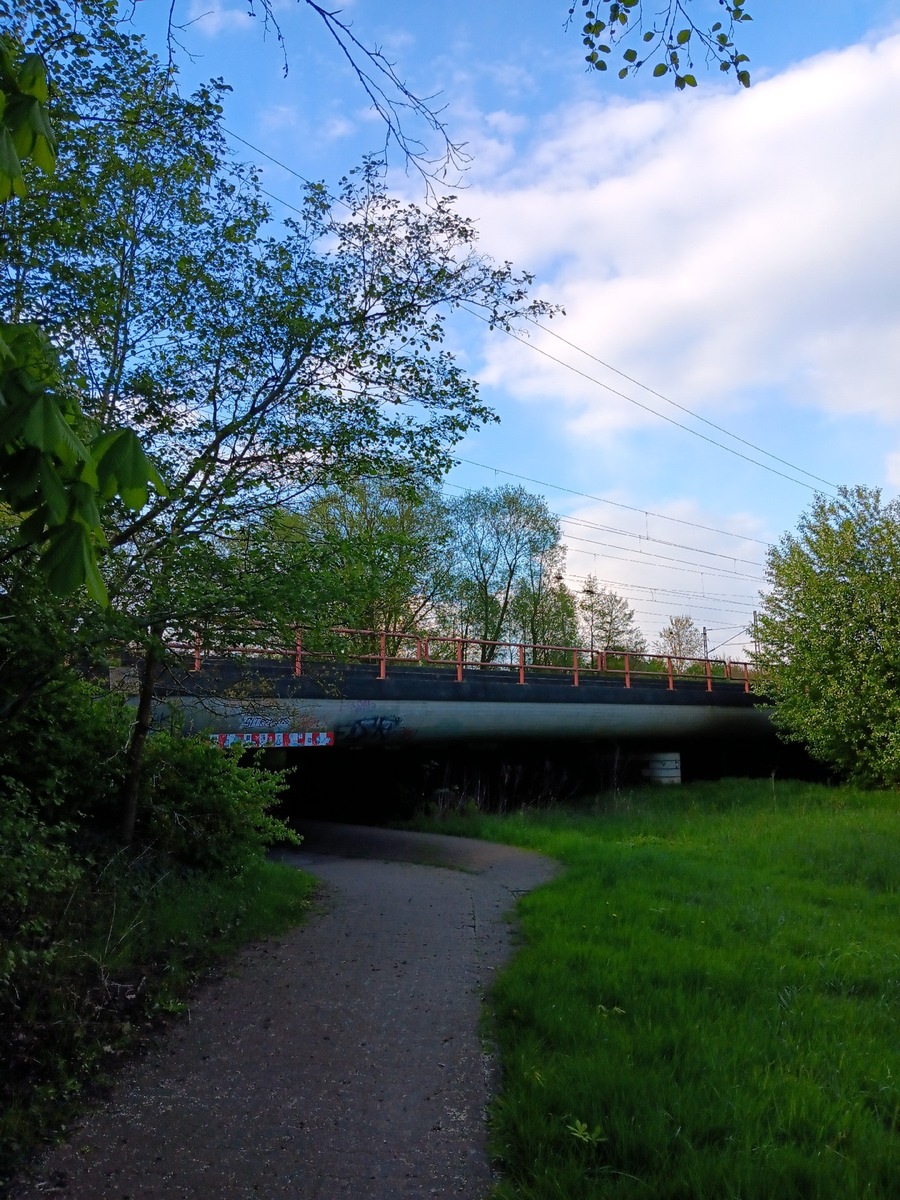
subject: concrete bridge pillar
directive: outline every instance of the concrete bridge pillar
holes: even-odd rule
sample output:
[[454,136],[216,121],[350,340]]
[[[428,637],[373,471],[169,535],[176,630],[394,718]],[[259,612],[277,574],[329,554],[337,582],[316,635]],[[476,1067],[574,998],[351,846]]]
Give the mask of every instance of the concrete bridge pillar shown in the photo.
[[641,766],[641,774],[643,779],[649,783],[666,784],[681,784],[681,755],[677,750],[668,752],[655,752],[644,756]]

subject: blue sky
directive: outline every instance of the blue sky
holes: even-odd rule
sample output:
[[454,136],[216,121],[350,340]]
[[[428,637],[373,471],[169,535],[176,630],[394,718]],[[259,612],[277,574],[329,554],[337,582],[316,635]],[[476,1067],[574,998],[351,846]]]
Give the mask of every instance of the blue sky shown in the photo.
[[[573,587],[591,572],[630,598],[651,641],[670,613],[690,612],[725,652],[739,653],[761,583],[765,545],[792,528],[822,482],[879,485],[889,497],[900,492],[900,138],[900,0],[866,3],[746,0],[754,19],[741,36],[755,79],[749,92],[698,64],[699,89],[682,93],[642,75],[626,82],[583,71],[579,36],[563,29],[568,0],[455,0],[454,5],[388,0],[349,0],[341,6],[362,43],[382,47],[414,92],[437,96],[450,137],[467,145],[471,163],[455,189],[461,209],[477,221],[484,251],[535,273],[537,293],[566,307],[549,334],[530,328],[527,345],[464,320],[453,328],[454,346],[503,421],[461,445],[459,455],[485,467],[463,464],[449,477],[450,490],[530,479],[560,485],[571,492],[525,483],[562,515]],[[184,82],[220,74],[233,86],[224,117],[228,128],[303,175],[332,183],[384,140],[357,82],[308,5],[277,2],[289,72],[282,73],[282,51],[240,0],[178,0]],[[287,172],[261,158],[265,188],[289,203],[297,200],[299,183]],[[139,0],[135,21],[161,48],[163,0]],[[420,200],[423,184],[393,156],[390,181],[401,195]],[[765,469],[699,438],[696,432],[770,466]],[[693,0],[700,12],[718,10],[713,0]],[[257,153],[236,142],[240,155],[255,161]],[[748,441],[786,462],[760,456]]]

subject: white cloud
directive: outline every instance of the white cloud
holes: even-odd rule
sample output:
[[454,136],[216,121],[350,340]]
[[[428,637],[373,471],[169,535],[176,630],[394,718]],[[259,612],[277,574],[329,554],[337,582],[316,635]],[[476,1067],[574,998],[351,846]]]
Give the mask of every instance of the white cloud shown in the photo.
[[[900,100],[900,35],[817,57],[740,93],[709,90],[637,103],[583,104],[546,119],[530,143],[517,144],[514,123],[488,121],[491,169],[504,165],[496,179],[479,172],[462,206],[477,215],[486,249],[539,272],[543,294],[564,304],[569,316],[554,326],[568,338],[691,407],[721,414],[765,391],[777,393],[780,403],[813,409],[836,418],[860,413],[885,422],[900,421],[900,241],[895,231],[900,202],[900,161],[896,140],[896,114]],[[484,378],[524,398],[559,397],[574,430],[583,435],[639,425],[648,419],[632,407],[503,338],[490,341]],[[535,343],[622,388],[603,369],[537,333]]]

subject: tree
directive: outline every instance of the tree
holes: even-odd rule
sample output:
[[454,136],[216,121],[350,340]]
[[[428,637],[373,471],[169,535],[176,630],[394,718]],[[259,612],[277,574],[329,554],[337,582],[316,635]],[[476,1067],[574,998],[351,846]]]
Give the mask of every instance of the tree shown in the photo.
[[636,653],[646,651],[646,641],[635,623],[635,615],[627,600],[612,590],[598,587],[597,579],[589,574],[578,600],[579,625],[581,640],[592,650],[623,650]]
[[281,609],[290,613],[292,622],[321,629],[333,626],[402,633],[435,627],[441,609],[448,599],[452,580],[447,543],[450,533],[444,504],[436,488],[420,485],[415,487],[388,479],[363,478],[341,487],[329,487],[308,495],[295,512],[280,510],[251,530],[251,544],[265,556],[268,566],[257,569],[272,579],[281,578],[286,596]]
[[[56,73],[63,93],[75,108],[90,106],[93,120],[74,125],[60,155],[67,186],[37,180],[9,225],[10,259],[0,285],[0,303],[17,318],[49,330],[58,341],[65,371],[83,378],[81,412],[101,443],[132,427],[165,471],[170,488],[105,511],[105,569],[116,614],[128,623],[130,642],[145,647],[137,719],[129,747],[129,797],[122,832],[132,828],[137,769],[150,720],[150,700],[166,634],[186,634],[212,606],[235,615],[248,594],[247,573],[224,571],[215,540],[277,510],[294,508],[309,491],[381,473],[402,480],[437,478],[449,463],[452,444],[494,414],[479,401],[476,385],[441,346],[447,315],[460,304],[476,305],[492,324],[506,325],[528,311],[528,278],[477,254],[473,224],[457,216],[450,197],[424,209],[389,198],[373,163],[344,181],[335,202],[318,185],[308,187],[301,214],[274,238],[254,172],[232,162],[219,129],[219,90],[214,84],[185,99],[174,89],[170,71],[148,54],[141,41],[111,28],[91,55],[61,62]],[[200,559],[216,571],[217,603],[194,567]],[[205,623],[211,638],[228,637],[230,620]]]
[[[84,418],[75,381],[64,376],[56,349],[37,324],[21,318],[14,307],[0,318],[0,500],[20,521],[12,553],[33,545],[43,546],[40,562],[55,593],[67,596],[84,582],[95,599],[106,599],[97,564],[97,550],[103,539],[99,510],[102,503],[118,496],[123,505],[135,511],[147,501],[149,483],[163,493],[164,483],[130,428],[112,428],[96,437]],[[44,60],[11,32],[0,33],[0,201],[4,228],[9,224],[11,199],[26,197],[28,163],[48,175],[56,168],[57,144],[48,114],[49,91]],[[40,29],[46,12],[41,5],[35,22]],[[0,15],[11,21],[4,3]]]
[[[624,47],[617,76],[622,79],[653,63],[653,77],[670,76],[678,90],[698,85],[693,72],[695,55],[718,64],[720,71],[733,72],[740,85],[749,87],[748,57],[733,44],[734,28],[753,19],[745,9],[745,0],[719,0],[713,11],[717,19],[694,18],[702,0],[667,0],[651,10],[649,0],[569,0],[566,27],[580,22],[589,70],[606,71],[613,53]],[[448,141],[445,128],[427,100],[412,94],[382,50],[368,47],[355,35],[352,24],[339,13],[312,0],[298,0],[322,21],[343,58],[348,61],[385,128],[387,141],[395,141],[407,156],[416,160],[420,155],[404,131],[403,116],[413,114],[442,135],[450,152],[458,154],[459,148]],[[273,30],[283,48],[284,42],[274,0],[256,0],[265,26]],[[250,0],[249,10],[253,15],[256,5]],[[170,22],[170,41],[175,26]]]
[[[559,544],[559,521],[550,513],[545,501],[520,487],[505,486],[493,490],[487,488],[467,493],[449,504],[449,514],[453,529],[453,549],[460,623],[465,633],[488,643],[501,641],[506,626],[511,602],[517,588],[533,579],[537,564]],[[481,660],[485,663],[495,660],[497,647],[482,645]]]
[[689,660],[704,658],[704,648],[703,635],[689,615],[684,614],[670,617],[668,622],[660,632],[655,647],[657,652],[670,658],[676,670],[683,671]]
[[841,488],[835,498],[819,496],[800,520],[796,534],[787,534],[769,552],[767,571],[769,586],[758,619],[759,650],[754,659],[761,673],[760,691],[774,706],[773,721],[785,739],[803,743],[814,757],[850,779],[869,785],[896,786],[900,781],[900,501],[883,504],[877,488]]
[[695,56],[702,55],[707,62],[717,62],[721,72],[733,72],[741,86],[749,87],[748,57],[735,46],[733,39],[734,27],[752,20],[742,0],[718,0],[717,11],[721,19],[707,24],[705,20],[695,21],[693,14],[698,6],[698,0],[668,0],[652,12],[646,0],[580,0],[572,0],[567,22],[572,23],[580,9],[583,21],[581,30],[589,69],[606,72],[612,55],[623,48],[618,76],[621,80],[653,63],[653,77],[670,76],[677,89],[698,86],[693,72]]
[[[513,639],[528,643],[532,646],[531,661],[545,665],[561,664],[572,666],[572,653],[561,654],[559,650],[575,646],[578,635],[575,598],[564,579],[566,548],[557,543],[544,548],[526,564],[522,579],[515,589],[510,608],[510,633]],[[537,651],[537,646],[546,647]]]

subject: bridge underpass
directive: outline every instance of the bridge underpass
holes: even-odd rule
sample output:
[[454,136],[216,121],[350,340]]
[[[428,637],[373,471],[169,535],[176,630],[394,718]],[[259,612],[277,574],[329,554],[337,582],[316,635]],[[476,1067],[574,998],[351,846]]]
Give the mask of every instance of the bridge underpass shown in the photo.
[[333,631],[337,649],[327,653],[297,644],[294,648],[239,647],[225,654],[206,655],[200,646],[185,649],[184,669],[170,671],[157,682],[157,720],[181,720],[186,731],[264,749],[270,764],[296,766],[292,794],[306,815],[365,814],[388,807],[406,809],[431,798],[447,804],[476,794],[495,807],[631,785],[678,762],[682,779],[717,778],[726,775],[808,774],[809,764],[776,739],[768,713],[752,693],[748,665],[715,660],[678,661],[659,656],[614,655],[575,648],[486,643],[471,639],[427,639],[364,631]]

